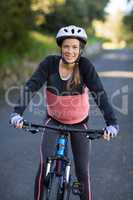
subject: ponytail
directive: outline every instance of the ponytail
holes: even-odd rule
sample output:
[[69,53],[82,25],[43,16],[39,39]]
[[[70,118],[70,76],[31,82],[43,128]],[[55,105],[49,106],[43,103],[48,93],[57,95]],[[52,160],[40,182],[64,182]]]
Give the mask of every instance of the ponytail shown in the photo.
[[70,80],[68,80],[67,86],[67,90],[71,90],[71,89],[79,84],[80,84],[81,80],[80,75],[79,66],[78,62],[76,62],[74,67],[72,76]]

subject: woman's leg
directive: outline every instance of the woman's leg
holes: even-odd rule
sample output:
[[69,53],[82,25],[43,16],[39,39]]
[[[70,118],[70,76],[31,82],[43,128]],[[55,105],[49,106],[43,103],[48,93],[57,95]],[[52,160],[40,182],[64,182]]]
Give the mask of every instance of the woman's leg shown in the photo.
[[[89,141],[86,139],[85,134],[79,133],[75,133],[77,134],[71,134],[71,144],[74,157],[75,167],[76,175],[78,179],[78,180],[81,184],[82,188],[82,191],[80,197],[81,200],[92,200],[92,196],[91,192],[90,181],[89,162],[90,146],[91,145]],[[74,125],[78,128],[85,128],[84,124],[79,124],[81,125]]]
[[[58,136],[58,135],[57,131],[56,131],[45,129],[45,131],[42,137],[42,140],[40,148],[40,163],[38,171],[36,176],[34,190],[34,200],[42,200],[43,198],[44,182],[45,173],[46,169],[46,160],[48,156],[53,155],[56,145],[56,140]],[[45,122],[51,125],[57,125],[55,121],[51,119],[49,121],[49,119]]]

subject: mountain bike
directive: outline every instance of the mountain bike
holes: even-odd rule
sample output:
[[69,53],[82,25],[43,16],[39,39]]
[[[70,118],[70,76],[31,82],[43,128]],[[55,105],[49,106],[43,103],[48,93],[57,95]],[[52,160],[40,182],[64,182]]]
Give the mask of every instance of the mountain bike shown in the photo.
[[25,121],[24,120],[23,128],[24,130],[33,133],[31,134],[35,134],[43,131],[45,133],[44,129],[48,128],[46,129],[58,130],[60,134],[59,135],[56,142],[56,147],[54,155],[52,155],[47,158],[46,171],[45,177],[44,180],[44,195],[43,200],[68,200],[70,199],[70,195],[71,191],[74,195],[79,195],[82,191],[82,185],[77,181],[73,181],[72,183],[71,168],[71,161],[68,157],[68,138],[69,134],[75,134],[76,132],[81,133],[85,133],[85,137],[89,140],[91,139],[92,140],[96,139],[101,138],[103,134],[103,130],[96,130],[86,129],[88,130],[82,129],[70,128],[65,125],[56,126],[35,124]]

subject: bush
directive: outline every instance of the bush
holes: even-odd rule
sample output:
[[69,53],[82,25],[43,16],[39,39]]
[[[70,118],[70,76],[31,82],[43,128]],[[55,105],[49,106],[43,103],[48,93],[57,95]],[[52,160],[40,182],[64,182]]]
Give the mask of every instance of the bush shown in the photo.
[[12,85],[19,85],[25,80],[29,77],[36,68],[40,62],[45,57],[49,54],[51,54],[57,51],[57,47],[56,42],[54,37],[34,31],[30,31],[29,34],[31,41],[30,47],[23,52],[23,54],[18,54],[10,49],[5,49],[2,51],[0,51],[0,80],[2,80],[0,86],[0,92],[7,89]]
[[31,0],[12,0],[4,1],[6,0],[1,0],[0,11],[0,39],[1,37],[0,43],[0,47],[3,48],[11,48],[17,51],[22,51],[24,50],[26,46],[28,46],[29,41],[27,32],[28,32],[32,25],[33,18],[32,17],[31,4]]

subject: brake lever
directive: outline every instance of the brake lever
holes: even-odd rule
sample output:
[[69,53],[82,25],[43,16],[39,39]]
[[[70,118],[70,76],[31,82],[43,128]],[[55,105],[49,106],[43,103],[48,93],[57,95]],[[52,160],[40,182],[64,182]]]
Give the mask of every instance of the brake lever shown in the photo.
[[102,138],[102,135],[100,134],[89,134],[91,135],[86,134],[86,138],[92,140],[98,139]]

